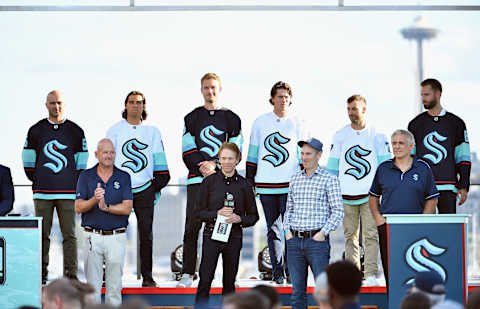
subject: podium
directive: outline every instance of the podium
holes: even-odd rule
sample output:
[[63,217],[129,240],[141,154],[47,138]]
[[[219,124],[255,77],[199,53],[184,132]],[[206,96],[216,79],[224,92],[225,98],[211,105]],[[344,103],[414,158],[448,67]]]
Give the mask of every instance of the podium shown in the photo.
[[36,217],[0,217],[0,308],[9,309],[17,308],[24,305],[41,307],[41,249],[42,227],[42,218]]
[[399,308],[402,300],[406,295],[408,285],[411,284],[417,272],[434,270],[438,272],[444,280],[447,292],[446,298],[464,304],[466,300],[468,288],[467,283],[467,231],[468,215],[460,214],[426,215],[386,215],[388,256],[389,281],[388,298],[389,308]]

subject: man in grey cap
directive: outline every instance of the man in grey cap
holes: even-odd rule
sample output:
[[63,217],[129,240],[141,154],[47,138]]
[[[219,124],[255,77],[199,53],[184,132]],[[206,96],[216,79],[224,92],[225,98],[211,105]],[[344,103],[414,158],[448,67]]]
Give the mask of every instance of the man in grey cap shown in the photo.
[[306,141],[297,142],[301,149],[301,157],[304,169],[298,172],[291,178],[284,221],[284,226],[287,249],[287,260],[293,287],[291,302],[293,309],[307,309],[306,285],[308,272],[306,267],[310,266],[315,278],[329,265],[330,251],[329,234],[336,229],[343,220],[344,210],[339,181],[337,177],[328,173],[325,169],[321,168],[318,163],[321,157],[323,145],[319,140],[312,138]]

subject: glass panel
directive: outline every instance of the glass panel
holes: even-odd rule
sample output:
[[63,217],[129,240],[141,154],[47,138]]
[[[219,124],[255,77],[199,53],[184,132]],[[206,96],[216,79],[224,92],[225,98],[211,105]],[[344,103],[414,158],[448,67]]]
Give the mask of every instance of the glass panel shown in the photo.
[[423,5],[427,6],[430,5],[440,5],[444,6],[449,5],[461,6],[468,5],[479,5],[478,0],[405,0],[401,1],[395,0],[344,0],[344,5],[360,5],[364,6],[373,5]]
[[123,6],[131,4],[129,0],[44,0],[40,1],[36,0],[0,0],[0,6],[4,5],[19,6],[81,6],[85,5],[92,6],[105,6],[103,5],[112,6]]

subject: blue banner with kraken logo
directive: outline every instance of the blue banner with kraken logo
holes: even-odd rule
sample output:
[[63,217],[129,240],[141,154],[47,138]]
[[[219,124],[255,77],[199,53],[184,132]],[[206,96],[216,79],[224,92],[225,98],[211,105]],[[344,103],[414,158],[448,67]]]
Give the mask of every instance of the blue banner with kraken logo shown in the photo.
[[0,217],[0,308],[5,309],[15,309],[21,306],[26,306],[41,307],[41,236],[42,218],[30,217]]
[[448,216],[436,215],[425,217],[425,223],[409,223],[409,222],[421,220],[424,215],[404,216],[403,222],[397,217],[397,222],[388,224],[390,218],[387,216],[388,232],[389,268],[389,308],[399,308],[401,301],[405,297],[410,286],[413,282],[417,272],[435,270],[444,279],[447,292],[446,298],[463,303],[466,291],[466,259],[466,245],[465,240],[466,224],[457,222],[449,223]]

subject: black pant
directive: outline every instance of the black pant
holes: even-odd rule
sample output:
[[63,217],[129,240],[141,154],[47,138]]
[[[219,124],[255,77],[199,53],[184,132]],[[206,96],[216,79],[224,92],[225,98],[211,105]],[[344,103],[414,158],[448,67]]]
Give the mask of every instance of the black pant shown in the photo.
[[194,211],[196,199],[200,184],[193,184],[187,186],[187,196],[186,215],[185,228],[183,242],[183,273],[192,275],[195,273],[197,260],[197,249],[198,237],[202,224],[196,217]]
[[383,224],[377,227],[379,239],[380,252],[382,264],[383,269],[386,283],[387,291],[388,291],[389,282],[388,281],[389,276],[388,273],[388,262],[387,241],[387,231],[386,227],[387,227],[386,223]]
[[137,225],[139,236],[140,244],[141,275],[142,273],[143,280],[153,280],[152,273],[152,248],[153,242],[152,229],[154,213],[154,205],[155,193],[152,185],[144,190],[133,195],[133,206],[137,219]]
[[205,233],[204,231],[202,250],[202,255],[200,269],[199,271],[200,279],[195,300],[195,308],[208,308],[208,304],[210,292],[211,284],[213,280],[218,260],[220,254],[222,254],[223,268],[223,284],[222,295],[226,295],[235,292],[235,281],[238,270],[240,253],[242,246],[242,237],[231,237],[227,244],[211,239],[211,233]]
[[456,194],[452,191],[439,191],[440,195],[437,206],[439,214],[455,214],[456,212]]

